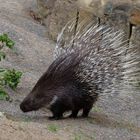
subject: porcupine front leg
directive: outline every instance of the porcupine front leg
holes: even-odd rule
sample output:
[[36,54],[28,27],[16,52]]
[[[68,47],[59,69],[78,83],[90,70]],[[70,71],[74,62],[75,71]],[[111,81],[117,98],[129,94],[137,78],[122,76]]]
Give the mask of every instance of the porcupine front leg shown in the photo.
[[93,97],[88,99],[85,103],[85,106],[83,108],[83,112],[82,117],[88,117],[88,115],[93,106],[93,104],[97,101],[98,97],[98,95],[96,95],[93,99]]
[[52,112],[53,116],[47,117],[51,120],[58,120],[62,118],[63,117],[62,113],[56,113]]
[[90,111],[92,108],[93,104],[91,105],[87,105],[87,106],[83,108],[83,112],[82,117],[88,117],[88,115]]
[[55,103],[51,105],[50,111],[52,112],[53,116],[50,116],[49,119],[52,120],[58,120],[62,118],[63,116],[64,111],[62,106],[61,103],[62,102],[56,101]]

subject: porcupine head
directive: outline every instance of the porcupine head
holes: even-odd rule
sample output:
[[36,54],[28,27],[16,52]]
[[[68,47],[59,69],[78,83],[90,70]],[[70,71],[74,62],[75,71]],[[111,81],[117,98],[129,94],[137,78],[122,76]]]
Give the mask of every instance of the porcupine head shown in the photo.
[[[80,108],[84,110],[84,107],[91,103],[90,107],[84,111],[83,111],[87,116],[91,108],[97,97],[98,96],[116,94],[122,91],[126,92],[130,90],[134,91],[132,87],[130,88],[130,86],[135,84],[136,77],[140,77],[139,72],[139,66],[138,68],[140,58],[134,56],[138,56],[138,52],[135,47],[130,46],[128,49],[127,45],[127,41],[124,41],[124,36],[121,30],[113,30],[115,28],[104,25],[99,25],[92,22],[88,23],[82,22],[77,28],[77,32],[73,35],[75,21],[69,21],[62,31],[58,37],[57,44],[55,49],[54,54],[55,59],[48,69],[41,77],[38,81],[35,86],[29,94],[23,101],[20,106],[21,110],[25,112],[37,110],[41,108],[46,106],[49,108],[54,105],[56,110],[50,109],[54,114],[54,112],[60,117],[66,110],[72,110],[72,115],[76,116]],[[69,33],[70,37],[65,38],[65,41],[63,36],[64,32]],[[87,102],[87,100],[91,100],[91,102]],[[86,23],[88,25],[85,27]],[[57,102],[59,104],[55,104]]]

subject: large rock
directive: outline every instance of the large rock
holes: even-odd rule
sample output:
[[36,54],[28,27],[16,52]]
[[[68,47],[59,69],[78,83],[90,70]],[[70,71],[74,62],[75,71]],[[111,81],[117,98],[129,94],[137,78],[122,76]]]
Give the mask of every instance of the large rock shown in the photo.
[[74,18],[76,19],[77,13],[78,10],[80,13],[80,18],[83,19],[89,17],[93,15],[99,18],[101,22],[106,22],[113,25],[114,26],[118,25],[119,27],[120,28],[124,30],[128,38],[132,37],[131,36],[131,33],[133,29],[131,29],[131,24],[135,26],[139,26],[140,24],[140,1],[138,0],[126,0],[120,1],[122,0],[66,0],[41,0],[37,0],[38,4],[38,16],[40,16],[49,31],[49,35],[55,40],[56,40],[57,36],[61,30],[64,25],[71,19]]
[[[45,24],[46,25],[48,30],[49,30],[49,34],[53,40],[56,40],[57,37],[62,28],[68,21],[75,18],[75,21],[77,17],[77,13],[79,10],[77,6],[77,0],[47,0],[37,0],[37,4],[38,9],[37,12],[37,16],[43,20],[43,24]],[[91,13],[82,9],[81,11],[80,9],[80,19],[82,19],[86,17],[90,17],[91,15]]]

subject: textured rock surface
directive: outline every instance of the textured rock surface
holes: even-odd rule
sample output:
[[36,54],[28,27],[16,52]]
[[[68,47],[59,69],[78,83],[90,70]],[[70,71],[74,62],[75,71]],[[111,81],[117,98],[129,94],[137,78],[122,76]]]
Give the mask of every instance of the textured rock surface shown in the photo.
[[[91,16],[92,15],[99,17],[100,21],[103,22],[107,22],[116,26],[116,25],[123,29],[129,38],[131,33],[129,32],[133,32],[133,29],[131,29],[130,25],[139,26],[140,24],[140,1],[138,0],[122,0],[124,1],[118,0],[67,0],[69,1],[63,0],[37,0],[38,2],[38,10],[37,12],[42,19],[44,23],[49,31],[49,34],[55,41],[58,34],[64,25],[71,19],[75,17],[76,19],[77,10],[77,8],[80,13],[80,18],[83,19]],[[50,10],[49,6],[50,7],[52,8]],[[93,19],[96,20],[96,18]]]
[[[37,4],[35,0],[0,0],[0,33],[8,33],[11,38],[16,41],[15,50],[16,48],[16,53],[7,50],[7,57],[5,61],[0,62],[0,66],[11,68],[15,68],[21,70],[24,74],[21,82],[19,86],[16,91],[12,91],[8,89],[10,95],[13,100],[12,102],[0,101],[0,140],[77,140],[75,139],[84,140],[139,140],[140,134],[140,102],[140,97],[136,95],[133,95],[129,98],[125,97],[125,100],[107,99],[103,102],[99,100],[96,106],[90,114],[90,117],[87,119],[75,119],[77,120],[70,119],[55,121],[49,121],[46,116],[50,115],[50,112],[39,111],[25,114],[20,111],[19,106],[22,99],[26,96],[42,73],[46,70],[49,64],[52,60],[52,51],[55,44],[50,40],[46,36],[46,32],[48,32],[48,28],[42,26],[35,21],[32,20],[29,15],[29,11],[30,7],[34,9]],[[134,43],[139,44],[139,27],[133,27],[134,32],[132,33],[134,34],[132,39]],[[56,35],[55,28],[57,28],[55,22],[60,19],[57,16],[53,18],[54,12],[52,16],[51,29]],[[66,16],[66,19],[62,20],[64,12],[57,4],[58,8],[57,12],[61,11],[60,23],[62,23],[57,25],[63,25],[69,17]],[[86,14],[82,11],[85,16],[89,14]],[[68,4],[68,0],[64,1]],[[74,12],[74,10],[69,8],[70,10]],[[61,4],[61,6],[65,6]],[[65,13],[67,14],[67,10]]]
[[[44,1],[46,0],[37,0],[38,3],[37,4],[38,10],[35,10],[38,16],[43,20],[43,25],[44,23],[49,31],[49,33],[50,37],[54,40],[56,40],[58,34],[64,26],[68,21],[74,18],[76,19],[77,15],[77,11],[79,11],[79,8],[77,6],[77,0],[53,0],[53,3],[52,0]],[[80,9],[80,20],[81,20],[85,18],[89,17],[93,14],[88,12],[82,9],[81,11]],[[51,4],[51,9],[49,8],[50,6]]]

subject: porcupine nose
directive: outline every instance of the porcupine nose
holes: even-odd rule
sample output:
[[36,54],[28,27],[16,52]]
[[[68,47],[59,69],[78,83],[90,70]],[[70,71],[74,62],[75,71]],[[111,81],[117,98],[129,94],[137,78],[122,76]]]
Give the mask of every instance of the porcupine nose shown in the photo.
[[29,111],[28,106],[27,104],[21,103],[20,105],[20,109],[24,112],[28,112]]

